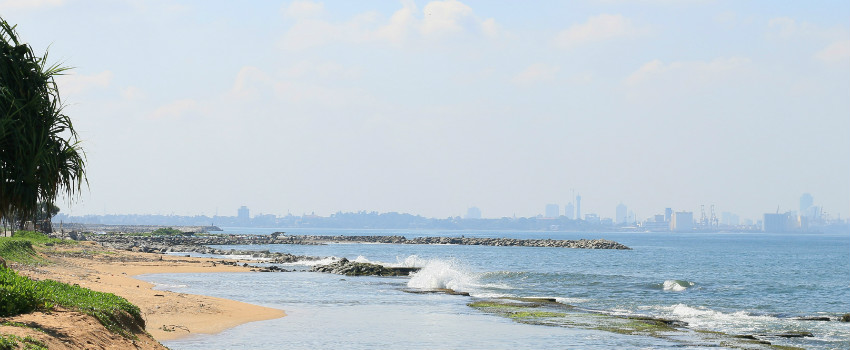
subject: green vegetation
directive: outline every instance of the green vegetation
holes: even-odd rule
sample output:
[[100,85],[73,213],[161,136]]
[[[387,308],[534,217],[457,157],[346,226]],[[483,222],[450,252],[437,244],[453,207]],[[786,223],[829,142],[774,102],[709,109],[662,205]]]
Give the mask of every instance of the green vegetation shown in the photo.
[[40,246],[60,244],[77,244],[77,242],[51,238],[44,234],[32,231],[17,231],[10,237],[0,238],[0,257],[8,261],[12,261],[25,264],[40,264],[46,261],[35,252],[33,246]]
[[[50,280],[36,281],[18,274],[12,269],[0,266],[0,301],[0,317],[12,316],[37,310],[51,310],[55,305],[84,313],[95,317],[110,331],[132,338],[134,332],[143,330],[144,321],[139,308],[126,300],[113,294],[99,292]],[[47,245],[64,241],[50,238],[38,232],[19,231],[9,238],[0,238],[0,258],[25,264],[45,262],[33,249],[33,245]]]
[[144,322],[139,308],[121,297],[108,293],[99,292],[50,280],[35,281],[20,275],[8,268],[0,267],[0,297],[5,301],[0,306],[0,317],[12,316],[37,310],[49,310],[55,306],[59,306],[84,313],[95,317],[110,331],[132,338],[134,332],[144,330]]
[[501,302],[481,301],[477,301],[467,304],[467,305],[471,307],[480,309],[485,308],[510,309],[514,308],[531,307],[536,307],[540,305],[534,304],[529,304],[507,303]]
[[31,242],[25,240],[5,239],[0,239],[0,257],[8,261],[12,261],[25,264],[38,264],[44,261],[35,251],[32,246]]
[[560,317],[564,317],[567,315],[564,313],[555,312],[537,311],[521,311],[519,312],[512,312],[508,314],[508,317],[513,319],[530,318],[547,318]]
[[42,56],[35,55],[31,47],[18,39],[16,29],[0,17],[0,219],[20,228],[29,221],[46,230],[50,231],[50,213],[54,211],[54,202],[59,194],[65,194],[70,198],[75,197],[86,180],[84,155],[71,121],[63,112],[63,106],[54,77],[69,69],[55,64],[47,65],[47,52]]
[[23,350],[47,350],[47,346],[42,342],[36,339],[29,336],[21,338],[21,337],[13,335],[4,335],[0,334],[0,350],[12,350],[19,349],[19,345],[18,342],[23,343]]
[[151,232],[152,237],[153,236],[168,236],[179,235],[183,233],[182,231],[168,227],[166,228],[160,228]]

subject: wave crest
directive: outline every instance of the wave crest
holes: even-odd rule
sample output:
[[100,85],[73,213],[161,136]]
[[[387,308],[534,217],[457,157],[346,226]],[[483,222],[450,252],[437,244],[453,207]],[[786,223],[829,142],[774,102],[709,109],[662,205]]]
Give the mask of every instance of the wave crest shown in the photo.
[[663,290],[668,291],[673,291],[677,292],[684,291],[694,286],[696,283],[692,282],[681,280],[665,280],[662,286]]

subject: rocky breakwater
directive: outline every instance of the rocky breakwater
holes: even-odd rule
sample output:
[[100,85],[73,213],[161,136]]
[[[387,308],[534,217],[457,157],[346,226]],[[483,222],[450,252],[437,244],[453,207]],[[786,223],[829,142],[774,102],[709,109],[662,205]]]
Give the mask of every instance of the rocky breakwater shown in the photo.
[[469,245],[500,246],[544,247],[576,248],[579,249],[607,249],[628,250],[632,249],[618,242],[602,239],[561,240],[539,239],[488,238],[441,237],[418,237],[407,241],[406,244],[446,244]]
[[349,276],[408,276],[413,272],[417,272],[421,268],[405,267],[387,267],[379,264],[355,262],[343,258],[330,264],[314,266],[310,271],[317,272],[331,273]]
[[232,244],[247,244],[238,240],[233,241],[231,237],[222,236],[204,237],[143,236],[119,235],[90,235],[82,238],[98,242],[103,246],[116,249],[160,254],[178,252],[189,252],[205,254],[240,256],[245,256],[257,259],[263,259],[273,263],[291,263],[299,261],[312,261],[322,259],[321,257],[298,255],[276,252],[252,250],[220,249],[207,246],[206,244],[215,245],[227,245],[220,242],[225,241],[241,242]]
[[632,249],[615,241],[601,239],[560,240],[544,239],[487,238],[467,237],[419,237],[408,239],[402,236],[328,236],[306,235],[285,235],[276,232],[269,240],[269,244],[312,244],[335,243],[375,243],[398,244],[445,244],[468,245],[499,246],[548,247],[587,249],[606,249],[629,250]]

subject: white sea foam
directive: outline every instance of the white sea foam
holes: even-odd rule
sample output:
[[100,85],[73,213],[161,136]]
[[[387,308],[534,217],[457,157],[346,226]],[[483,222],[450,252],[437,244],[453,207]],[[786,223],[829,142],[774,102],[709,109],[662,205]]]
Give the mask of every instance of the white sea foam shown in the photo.
[[442,289],[450,289],[461,292],[467,292],[476,297],[503,297],[511,295],[497,291],[511,289],[512,287],[504,284],[496,283],[481,283],[481,277],[487,274],[474,273],[457,261],[453,260],[432,259],[426,260],[413,255],[404,259],[398,259],[399,263],[393,265],[400,267],[421,267],[420,271],[412,274],[406,286],[413,288],[429,290]]
[[572,305],[577,304],[586,303],[591,301],[591,299],[582,298],[562,297],[556,297],[555,300],[559,303],[568,305]]
[[768,328],[771,323],[791,321],[767,315],[754,315],[745,311],[727,312],[723,312],[700,306],[695,307],[684,304],[677,304],[670,306],[659,306],[658,309],[664,316],[682,320],[698,328],[718,329],[724,331],[742,332]]
[[475,283],[477,278],[456,263],[452,261],[434,259],[429,261],[421,270],[413,274],[407,286],[411,288],[428,289],[451,289],[457,291],[464,291],[468,292]]
[[336,257],[328,257],[323,259],[315,260],[302,260],[294,262],[288,263],[283,263],[280,265],[293,266],[309,266],[324,265],[331,264],[339,259]]
[[663,290],[668,291],[673,291],[677,292],[684,291],[691,287],[696,283],[687,281],[679,280],[667,280],[663,282]]

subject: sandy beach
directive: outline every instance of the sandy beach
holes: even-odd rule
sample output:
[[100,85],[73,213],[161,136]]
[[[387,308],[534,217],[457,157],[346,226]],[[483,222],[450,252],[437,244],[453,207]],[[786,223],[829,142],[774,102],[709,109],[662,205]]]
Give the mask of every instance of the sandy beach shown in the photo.
[[[213,334],[244,323],[272,319],[285,316],[284,311],[230,300],[205,296],[154,290],[152,284],[133,278],[138,275],[161,273],[222,273],[251,271],[249,267],[217,264],[213,259],[184,257],[105,249],[92,242],[82,242],[78,245],[58,245],[41,251],[52,263],[39,266],[14,266],[20,273],[34,279],[51,279],[121,296],[139,307],[146,321],[146,330],[157,340],[168,340],[195,334]],[[18,316],[7,321],[24,323],[39,319],[41,324],[55,322],[67,325],[67,317],[76,317],[81,314],[60,310],[51,314],[64,317],[46,317],[41,313]],[[12,327],[4,327],[3,331],[17,331]]]

